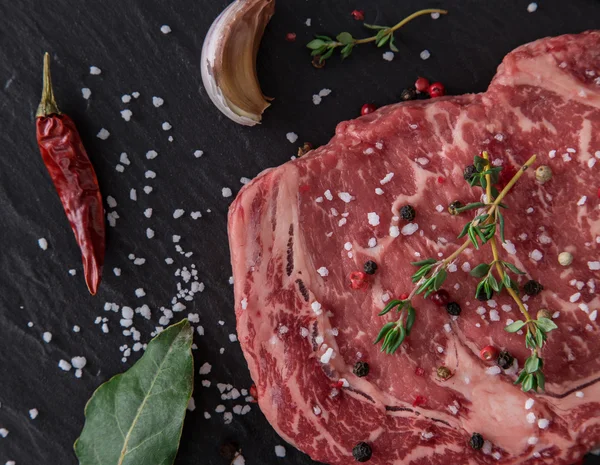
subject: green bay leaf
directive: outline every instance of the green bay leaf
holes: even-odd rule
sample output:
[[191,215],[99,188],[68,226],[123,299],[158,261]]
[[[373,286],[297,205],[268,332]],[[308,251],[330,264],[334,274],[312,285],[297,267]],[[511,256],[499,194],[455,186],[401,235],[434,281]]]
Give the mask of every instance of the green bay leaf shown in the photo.
[[80,465],[148,465],[155,464],[168,465],[173,463],[178,449],[186,410],[193,388],[193,361],[191,350],[193,332],[188,320],[184,320],[167,328],[150,342],[143,357],[124,373],[116,375],[97,389],[85,407],[86,420],[81,435],[73,445]]

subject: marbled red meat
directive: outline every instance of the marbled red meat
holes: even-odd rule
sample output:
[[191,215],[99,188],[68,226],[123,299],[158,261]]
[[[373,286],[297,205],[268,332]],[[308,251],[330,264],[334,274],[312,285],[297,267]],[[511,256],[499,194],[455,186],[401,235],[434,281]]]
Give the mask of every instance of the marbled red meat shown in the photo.
[[[489,464],[569,464],[600,443],[600,296],[600,210],[597,192],[600,185],[600,31],[539,40],[508,53],[486,93],[391,105],[358,119],[339,124],[331,142],[306,156],[263,173],[241,191],[230,210],[229,225],[239,339],[256,385],[261,409],[280,435],[316,460],[335,465],[353,464],[352,448],[362,440],[372,445],[372,465]],[[504,293],[484,303],[473,298],[477,281],[467,271],[478,263],[492,261],[489,247],[464,253],[452,266],[444,287],[461,307],[461,316],[452,316],[429,300],[414,299],[418,317],[411,335],[394,355],[383,355],[373,341],[381,325],[394,316],[377,317],[386,300],[410,291],[414,259],[450,255],[460,243],[456,238],[470,213],[451,217],[446,207],[456,199],[464,203],[480,200],[481,190],[468,187],[462,171],[484,149],[510,174],[533,154],[555,174],[543,186],[535,181],[534,170],[528,170],[506,199],[506,243],[500,250],[504,258],[528,272],[519,282],[536,279],[545,289],[525,302],[532,313],[549,308],[559,329],[551,333],[544,352],[547,391],[523,393],[513,382],[528,353],[522,335],[505,333],[505,324],[521,317],[514,302]],[[480,358],[479,351],[488,345],[514,354],[516,363],[505,371]],[[364,289],[352,290],[348,276],[372,259],[379,267]],[[370,363],[369,375],[357,378],[351,371],[358,360]],[[401,206],[412,204],[417,214],[410,223],[399,218]],[[467,446],[473,432],[481,433],[486,442],[481,451]],[[439,366],[449,367],[455,375],[443,382],[435,375]],[[570,266],[559,265],[557,256],[567,250],[574,258]]]

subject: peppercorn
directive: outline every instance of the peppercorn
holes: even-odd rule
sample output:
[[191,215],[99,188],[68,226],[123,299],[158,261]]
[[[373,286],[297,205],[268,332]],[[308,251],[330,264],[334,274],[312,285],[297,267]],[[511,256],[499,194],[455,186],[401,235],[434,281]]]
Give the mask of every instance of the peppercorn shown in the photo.
[[450,369],[444,366],[440,366],[437,370],[437,375],[441,380],[445,380],[449,379],[452,375],[452,373]]
[[401,96],[401,100],[406,101],[408,101],[416,99],[417,95],[416,89],[412,88],[407,88],[402,91]]
[[558,256],[558,261],[560,265],[564,266],[568,266],[572,264],[573,260],[573,256],[571,253],[564,251],[566,252],[561,252]]
[[486,292],[483,287],[478,290],[478,291],[476,295],[476,299],[480,301],[486,301],[492,298],[494,291],[490,289],[488,295]]
[[448,210],[451,215],[458,215],[460,212],[457,211],[458,209],[463,207],[464,205],[459,201],[457,200],[453,202],[448,206]]
[[480,358],[486,361],[490,361],[498,358],[498,350],[494,347],[490,345],[489,345],[480,350]]
[[497,364],[500,368],[505,369],[506,369],[510,368],[513,364],[514,358],[511,354],[506,351],[501,351],[497,359]]
[[318,69],[324,68],[325,64],[326,64],[326,60],[322,59],[321,55],[315,55],[312,60],[312,66]]
[[369,363],[360,361],[355,364],[353,368],[353,372],[356,376],[360,377],[364,377],[367,376],[370,370]]
[[363,116],[374,112],[377,108],[374,104],[364,104],[361,109],[361,115],[363,115]]
[[232,442],[228,442],[223,444],[219,448],[219,452],[222,457],[230,461],[234,459],[237,455],[239,451],[239,447],[236,443]]
[[419,77],[416,81],[415,83],[415,87],[418,92],[427,92],[428,88],[429,88],[430,84],[429,80],[423,77]]
[[450,315],[454,316],[458,316],[461,312],[461,308],[459,304],[455,302],[449,302],[446,306],[447,311]]
[[481,434],[477,433],[473,433],[469,441],[469,445],[475,450],[479,450],[482,448],[484,444],[484,440]]
[[366,274],[372,275],[376,272],[378,268],[377,264],[373,261],[369,260],[370,261],[365,262],[364,266],[364,270]]
[[352,453],[354,458],[357,462],[366,462],[371,459],[372,454],[372,450],[370,446],[365,442],[361,442],[354,446]]
[[443,84],[439,82],[434,82],[436,83],[431,84],[428,89],[428,92],[431,98],[434,98],[444,96],[446,92],[445,93],[445,88]]
[[552,316],[549,310],[545,309],[540,309],[537,313],[536,317],[537,319],[542,318],[552,319]]
[[364,14],[364,10],[360,10],[356,9],[352,11],[351,14],[355,20],[359,21],[363,21],[365,18]]
[[410,205],[404,205],[400,210],[400,216],[403,220],[410,221],[414,220],[416,215],[415,209]]
[[295,41],[297,36],[296,33],[287,33],[285,39],[286,37],[286,41],[293,42]]
[[534,280],[529,280],[524,286],[524,293],[530,296],[535,296],[539,294],[544,288],[540,283]]
[[449,293],[445,290],[443,289],[439,289],[441,290],[436,291],[431,294],[430,298],[434,304],[440,307],[445,305],[449,302],[450,297]]
[[466,181],[470,181],[474,174],[478,172],[475,166],[473,165],[469,165],[465,167],[463,172],[463,176]]

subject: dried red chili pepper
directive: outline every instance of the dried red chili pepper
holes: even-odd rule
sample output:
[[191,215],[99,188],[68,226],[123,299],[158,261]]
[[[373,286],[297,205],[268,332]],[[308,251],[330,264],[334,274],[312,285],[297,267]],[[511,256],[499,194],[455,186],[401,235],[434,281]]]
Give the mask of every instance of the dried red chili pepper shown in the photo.
[[44,70],[42,98],[36,114],[37,139],[43,161],[49,172],[81,251],[85,278],[90,293],[94,296],[100,283],[105,251],[105,225],[102,200],[96,175],[74,123],[68,116],[60,113],[55,101],[51,81],[49,56],[47,52],[44,57]]

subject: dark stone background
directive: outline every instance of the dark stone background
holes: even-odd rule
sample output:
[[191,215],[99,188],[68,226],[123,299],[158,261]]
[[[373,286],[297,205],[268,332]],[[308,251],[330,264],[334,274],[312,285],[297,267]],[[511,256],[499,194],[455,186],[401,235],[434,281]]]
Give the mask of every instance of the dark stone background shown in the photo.
[[[136,317],[134,324],[148,341],[157,320],[158,306],[168,306],[178,280],[173,274],[176,267],[196,263],[206,289],[185,310],[198,313],[207,336],[197,338],[196,367],[208,360],[213,365],[211,389],[201,388],[199,375],[195,395],[197,409],[187,417],[177,464],[226,464],[218,453],[218,445],[233,439],[241,445],[247,464],[314,463],[288,445],[286,459],[275,458],[273,447],[282,442],[256,407],[246,416],[236,416],[229,426],[213,408],[220,402],[215,383],[222,382],[248,388],[250,380],[239,345],[228,340],[235,327],[226,230],[226,211],[231,200],[220,196],[224,185],[239,191],[241,176],[253,177],[265,168],[286,162],[303,140],[324,145],[333,134],[336,123],[356,116],[365,101],[382,105],[397,101],[402,90],[421,75],[444,82],[450,94],[484,91],[504,55],[516,46],[545,36],[579,32],[599,26],[600,4],[597,0],[539,0],[536,13],[527,13],[528,0],[492,1],[470,0],[328,0],[281,0],[261,46],[258,69],[265,94],[276,97],[261,126],[244,129],[218,114],[201,87],[199,64],[202,37],[228,0],[103,0],[5,1],[0,2],[0,412],[0,426],[10,430],[9,437],[0,440],[0,464],[13,459],[20,465],[77,463],[71,447],[82,427],[84,404],[97,386],[114,374],[128,368],[141,353],[136,353],[123,365],[119,346],[132,340],[121,335],[117,314],[102,311],[105,301],[136,307],[146,302],[153,310],[153,323]],[[111,195],[117,199],[118,227],[109,229],[104,281],[96,298],[89,295],[84,284],[78,250],[35,143],[34,114],[41,92],[42,52],[52,52],[55,90],[60,108],[75,120],[97,171],[104,197]],[[364,8],[369,23],[390,24],[424,6],[449,8],[451,14],[438,20],[420,18],[397,34],[400,50],[391,64],[382,59],[382,50],[361,45],[345,63],[333,58],[322,71],[313,68],[304,45],[314,33],[365,32],[349,15],[354,8]],[[84,354],[88,361],[82,380],[58,369],[58,360]],[[181,234],[183,249],[195,251],[190,260],[175,253],[171,234]],[[127,152],[132,163],[123,174],[114,171],[121,152]],[[313,106],[312,95],[326,86],[334,91],[318,106]],[[109,317],[110,334],[103,334],[94,321],[97,315]],[[140,91],[140,98],[125,106],[120,100],[121,94]],[[189,217],[189,211],[213,209],[196,222]],[[127,257],[131,253],[148,260],[144,266],[135,266]],[[127,107],[133,111],[132,122],[125,123],[118,112]],[[102,126],[112,133],[105,142],[95,136]],[[297,144],[290,144],[285,137],[290,130],[301,136]],[[143,154],[150,149],[158,150],[159,158],[148,162]],[[174,221],[171,214],[177,208],[186,209],[186,217]],[[285,33],[294,31],[299,36],[295,44],[284,41]],[[156,110],[150,101],[155,94],[166,102]],[[54,333],[50,345],[41,341],[44,330]],[[40,413],[35,421],[28,419],[28,409],[36,407]],[[89,102],[81,97],[82,86],[93,90]],[[103,69],[100,77],[88,74],[91,64]],[[42,252],[36,241],[44,236],[50,248]],[[136,299],[133,289],[146,288],[146,298]],[[144,180],[147,168],[158,172],[155,180]],[[422,62],[418,53],[429,48],[432,58]],[[145,236],[146,227],[153,227],[157,236],[149,241]],[[138,202],[128,199],[131,187],[138,189]],[[168,133],[161,130],[161,123],[168,120],[174,128]],[[155,210],[151,220],[141,214],[149,206]],[[141,191],[146,183],[155,188],[149,196]],[[173,32],[164,36],[159,29],[165,23]],[[206,153],[198,160],[191,154],[198,148]],[[172,267],[163,262],[168,255],[177,261]],[[120,278],[112,273],[115,265],[123,269]],[[81,333],[70,332],[73,324],[81,326]],[[202,416],[205,410],[214,414],[209,421]],[[68,275],[70,268],[78,269],[75,278]],[[310,16],[312,27],[303,24]]]

